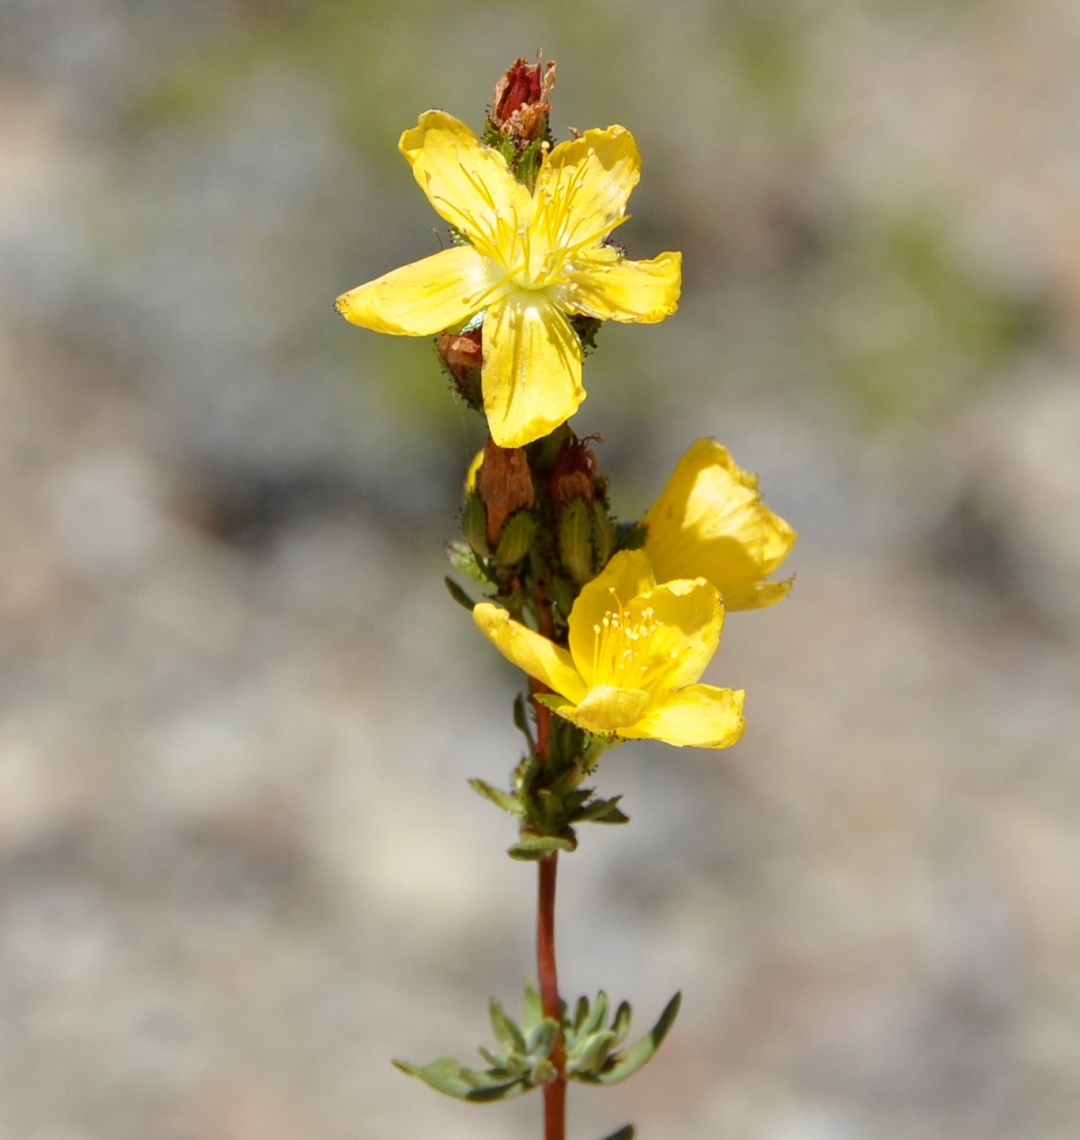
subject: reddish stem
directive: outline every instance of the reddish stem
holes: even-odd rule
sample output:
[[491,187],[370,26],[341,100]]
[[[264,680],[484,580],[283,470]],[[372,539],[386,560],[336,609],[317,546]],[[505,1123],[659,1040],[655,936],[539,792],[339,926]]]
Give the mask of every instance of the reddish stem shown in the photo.
[[[561,1024],[561,1019],[555,947],[555,900],[558,852],[539,860],[537,939],[537,957],[539,986],[543,1015]],[[565,1112],[566,1090],[564,1043],[561,1030],[549,1057],[559,1076],[544,1086],[544,1140],[565,1140]]]

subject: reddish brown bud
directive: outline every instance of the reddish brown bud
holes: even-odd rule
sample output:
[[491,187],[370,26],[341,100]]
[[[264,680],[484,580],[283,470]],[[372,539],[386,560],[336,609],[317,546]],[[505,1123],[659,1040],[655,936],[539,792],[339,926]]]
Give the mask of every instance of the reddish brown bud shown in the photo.
[[531,64],[523,57],[514,62],[497,84],[493,99],[491,121],[500,132],[514,137],[522,142],[529,142],[542,138],[546,129],[546,118],[550,110],[549,96],[555,80],[556,65],[552,60],[543,65],[542,56],[539,52],[536,64]]
[[487,542],[492,549],[496,548],[509,518],[518,511],[532,507],[536,498],[525,450],[513,448],[501,448],[489,438],[485,445],[483,462],[476,476],[476,492],[485,507]]
[[478,329],[470,332],[457,334],[443,333],[436,336],[436,349],[460,394],[474,410],[482,411],[481,376],[482,354],[482,332]]
[[549,478],[549,493],[555,504],[561,507],[575,499],[582,499],[587,504],[592,504],[596,495],[596,478],[598,466],[596,456],[586,441],[572,434],[563,444],[557,456]]

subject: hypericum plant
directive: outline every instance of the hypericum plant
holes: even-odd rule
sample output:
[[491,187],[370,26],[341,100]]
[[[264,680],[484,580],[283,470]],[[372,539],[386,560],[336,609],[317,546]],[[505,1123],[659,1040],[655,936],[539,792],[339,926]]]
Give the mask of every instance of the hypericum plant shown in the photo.
[[[499,81],[482,138],[444,111],[427,111],[398,144],[431,204],[452,228],[450,247],[343,294],[336,306],[349,321],[377,331],[434,338],[439,358],[463,400],[485,417],[490,437],[466,474],[461,540],[448,547],[452,565],[481,585],[488,600],[476,601],[450,578],[446,585],[493,644],[528,676],[528,695],[518,695],[512,713],[526,746],[505,790],[477,778],[470,786],[519,822],[511,857],[538,863],[537,987],[526,981],[522,1019],[515,1022],[494,999],[490,1008],[496,1046],[479,1050],[485,1065],[473,1068],[448,1057],[423,1067],[396,1061],[399,1068],[451,1096],[484,1103],[542,1088],[545,1140],[565,1140],[566,1083],[610,1084],[627,1078],[652,1057],[677,1015],[679,994],[670,1001],[650,1033],[627,1046],[631,1007],[623,1001],[613,1012],[604,993],[568,1006],[559,995],[553,934],[558,853],[575,851],[579,823],[627,823],[617,798],[601,799],[585,784],[605,750],[631,739],[653,739],[677,746],[724,748],[736,743],[743,730],[743,692],[698,683],[720,643],[725,610],[761,608],[787,596],[793,581],[765,582],[790,551],[797,534],[763,504],[755,476],[742,471],[721,444],[708,438],[693,443],[655,504],[636,522],[621,525],[610,516],[608,489],[589,439],[578,438],[566,422],[583,400],[582,363],[603,320],[652,323],[674,313],[681,286],[681,255],[667,252],[647,261],[630,260],[611,238],[639,176],[640,157],[631,133],[621,126],[589,131],[555,146],[548,125],[555,64],[517,60]],[[634,1128],[626,1125],[607,1140],[630,1140]]]

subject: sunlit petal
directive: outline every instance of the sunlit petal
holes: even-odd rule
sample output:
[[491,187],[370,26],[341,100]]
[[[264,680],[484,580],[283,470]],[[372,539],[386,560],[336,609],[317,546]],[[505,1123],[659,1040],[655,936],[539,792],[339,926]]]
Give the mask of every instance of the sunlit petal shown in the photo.
[[455,246],[403,267],[348,292],[337,299],[336,308],[352,323],[383,333],[418,336],[432,335],[465,319],[475,311],[472,303],[489,281],[490,263],[471,247]]
[[529,192],[509,173],[505,158],[497,151],[484,145],[466,125],[442,111],[432,110],[421,115],[417,127],[403,133],[398,147],[411,166],[415,178],[440,216],[467,236],[485,255],[495,256],[503,235],[516,229],[519,217],[529,219],[532,207]]
[[632,134],[620,125],[603,130],[588,130],[580,137],[560,144],[553,149],[541,168],[535,190],[537,226],[545,228],[551,235],[552,243],[567,247],[596,244],[624,219],[627,200],[640,176],[640,156]]
[[743,709],[744,692],[703,685],[693,685],[671,694],[665,703],[651,709],[634,725],[619,732],[623,739],[656,739],[672,745],[708,748],[726,748],[737,742],[744,730]]
[[575,703],[585,695],[586,687],[574,667],[569,652],[551,641],[512,619],[506,611],[490,603],[481,602],[474,607],[473,614],[476,624],[504,656],[530,676],[540,681],[552,690]]
[[670,578],[705,577],[718,588],[728,609],[760,608],[780,600],[790,591],[791,582],[765,584],[762,580],[783,561],[798,538],[793,528],[764,505],[755,475],[741,470],[724,447],[711,438],[696,441],[679,462],[662,494],[643,519],[647,530],[646,547],[660,581]]
[[488,310],[483,327],[484,352],[482,378],[484,405],[492,438],[500,447],[519,447],[553,430],[572,416],[586,396],[581,381],[581,346],[565,318],[556,308],[527,292],[512,295]]
[[669,691],[694,683],[699,679],[715,653],[720,641],[724,617],[724,610],[715,587],[703,579],[691,580],[677,580],[657,587],[633,602],[627,609],[632,619],[648,609],[651,626],[655,627],[651,637],[650,649],[657,659],[654,672],[658,677],[652,686],[661,691]]
[[681,253],[668,252],[650,260],[636,261],[623,258],[612,247],[601,247],[577,256],[567,308],[596,318],[631,323],[656,323],[675,313],[681,289]]

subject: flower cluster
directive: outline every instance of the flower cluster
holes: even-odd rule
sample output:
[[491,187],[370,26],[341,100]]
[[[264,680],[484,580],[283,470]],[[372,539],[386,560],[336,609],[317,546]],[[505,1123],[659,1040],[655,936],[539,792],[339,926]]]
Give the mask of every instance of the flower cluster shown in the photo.
[[651,737],[675,745],[721,748],[734,744],[743,730],[743,692],[699,683],[719,644],[725,611],[765,607],[787,596],[793,581],[765,581],[789,553],[797,535],[762,503],[756,477],[741,469],[716,440],[698,439],[678,464],[665,490],[636,526],[620,528],[608,513],[607,489],[592,449],[565,424],[585,398],[581,369],[586,347],[599,321],[656,323],[675,312],[681,285],[681,255],[667,251],[650,260],[631,260],[611,241],[640,173],[640,156],[632,134],[621,125],[591,131],[554,146],[547,124],[553,70],[518,62],[499,83],[483,139],[445,111],[428,111],[401,137],[399,148],[435,211],[451,226],[451,246],[342,294],[336,306],[349,321],[375,331],[432,337],[458,389],[484,413],[490,438],[469,472],[458,563],[494,591],[492,599],[472,604],[475,622],[496,647],[531,678],[534,709],[553,712],[578,730],[570,751],[595,755],[595,744]]

